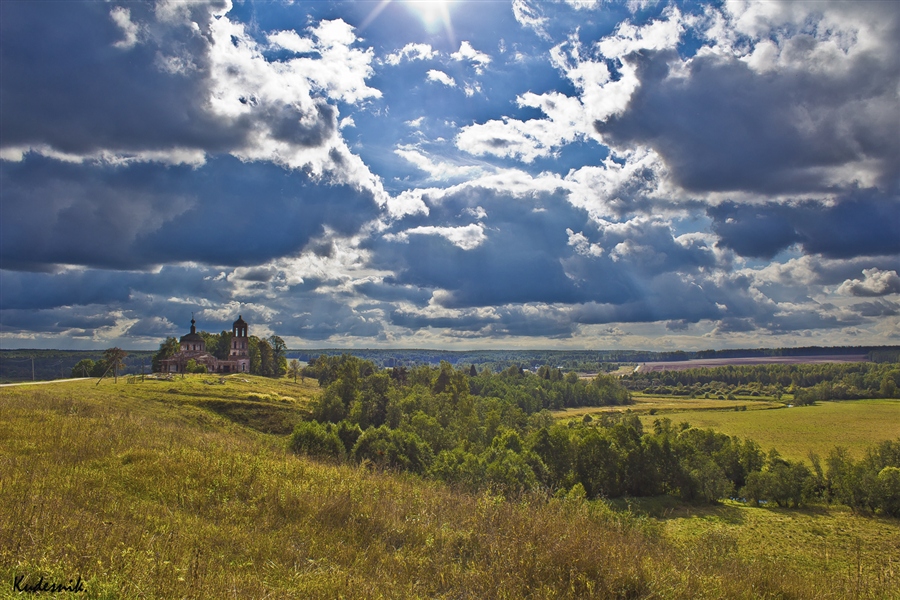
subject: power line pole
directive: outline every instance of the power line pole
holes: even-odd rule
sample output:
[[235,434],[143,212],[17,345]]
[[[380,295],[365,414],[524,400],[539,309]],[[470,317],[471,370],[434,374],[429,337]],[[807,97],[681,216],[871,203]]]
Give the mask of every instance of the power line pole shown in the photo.
[[35,379],[35,375],[34,360],[34,356],[31,357],[32,375],[32,380],[34,383]]

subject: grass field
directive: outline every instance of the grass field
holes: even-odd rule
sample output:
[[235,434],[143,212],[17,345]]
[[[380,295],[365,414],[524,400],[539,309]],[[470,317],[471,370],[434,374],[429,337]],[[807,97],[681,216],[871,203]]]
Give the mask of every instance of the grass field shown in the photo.
[[900,400],[863,400],[836,402],[820,402],[812,406],[790,407],[770,399],[740,398],[736,400],[635,396],[633,406],[586,407],[553,412],[554,417],[562,419],[581,419],[585,414],[599,415],[605,412],[631,412],[637,414],[646,428],[651,428],[654,420],[669,417],[674,423],[687,422],[696,427],[713,429],[729,435],[756,440],[766,452],[774,447],[786,458],[793,460],[806,460],[809,452],[814,452],[823,458],[836,446],[843,446],[856,458],[862,457],[867,448],[881,441],[900,439]]
[[646,427],[656,418],[663,415],[677,422],[685,421],[696,427],[713,429],[729,435],[752,439],[759,443],[764,450],[774,447],[786,458],[804,461],[811,450],[823,458],[836,446],[846,447],[856,458],[862,457],[866,449],[879,441],[900,439],[900,400],[859,400],[839,402],[820,402],[813,406],[785,408],[774,410],[759,410],[735,411],[688,410],[652,416],[640,416]]
[[318,391],[313,381],[300,384],[256,378],[200,376],[174,380],[94,385],[93,381],[0,389],[0,597],[22,597],[13,588],[14,577],[65,583],[80,576],[87,583],[82,598],[900,598],[900,573],[895,573],[897,521],[858,518],[838,508],[807,512],[755,509],[739,506],[693,507],[658,499],[635,504],[635,510],[655,515],[647,519],[600,502],[549,499],[538,494],[507,502],[490,494],[462,494],[435,482],[353,466],[319,463],[287,453],[283,431],[304,413],[307,400]]

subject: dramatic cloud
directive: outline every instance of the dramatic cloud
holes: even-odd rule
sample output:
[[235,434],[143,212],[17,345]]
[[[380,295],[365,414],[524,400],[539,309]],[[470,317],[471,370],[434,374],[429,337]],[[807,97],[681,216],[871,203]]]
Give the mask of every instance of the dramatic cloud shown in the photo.
[[185,332],[193,312],[202,330],[221,331],[242,313],[255,335],[279,334],[293,347],[332,346],[666,348],[897,343],[900,327],[900,10],[890,2],[565,2],[333,3],[154,2],[3,3],[0,33],[0,341],[4,347],[155,347],[167,336]]

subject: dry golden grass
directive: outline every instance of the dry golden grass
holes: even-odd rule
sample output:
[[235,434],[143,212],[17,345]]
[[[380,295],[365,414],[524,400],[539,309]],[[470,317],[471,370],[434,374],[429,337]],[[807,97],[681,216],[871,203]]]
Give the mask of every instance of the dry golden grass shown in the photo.
[[[18,597],[11,586],[15,575],[64,582],[79,576],[86,580],[86,598],[845,598],[855,591],[844,575],[809,576],[762,561],[746,561],[739,552],[719,553],[716,539],[701,539],[690,554],[667,540],[657,522],[617,512],[601,502],[553,500],[536,495],[509,502],[489,494],[468,495],[413,477],[313,462],[287,453],[283,437],[260,433],[207,404],[223,401],[303,408],[304,387],[258,379],[210,386],[199,379],[147,384],[78,383],[0,390],[0,582],[0,597]],[[867,576],[863,597],[885,597],[896,592],[896,580],[877,582]],[[269,400],[249,400],[249,393]]]

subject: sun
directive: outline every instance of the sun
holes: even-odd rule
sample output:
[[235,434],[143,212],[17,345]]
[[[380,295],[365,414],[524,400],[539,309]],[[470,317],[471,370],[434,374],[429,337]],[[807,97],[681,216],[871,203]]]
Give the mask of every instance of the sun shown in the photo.
[[405,4],[409,7],[411,11],[417,15],[429,33],[436,33],[442,29],[446,32],[452,42],[454,40],[451,17],[450,16],[450,7],[455,3],[451,0],[405,0]]
[[[446,34],[451,45],[455,45],[455,39],[450,12],[451,5],[457,4],[456,0],[404,0],[403,4],[421,21],[426,31],[432,34],[438,33],[442,28]],[[362,31],[374,22],[381,13],[394,0],[381,0],[364,20],[358,29]]]

